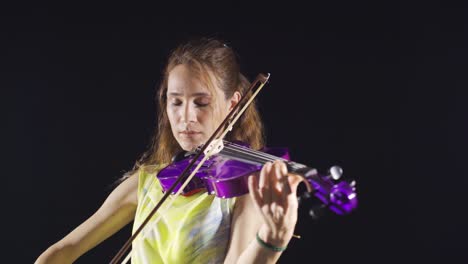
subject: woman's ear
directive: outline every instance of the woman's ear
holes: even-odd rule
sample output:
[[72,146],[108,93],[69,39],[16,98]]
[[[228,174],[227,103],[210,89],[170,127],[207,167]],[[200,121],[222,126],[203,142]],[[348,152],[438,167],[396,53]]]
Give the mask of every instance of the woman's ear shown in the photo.
[[231,98],[229,100],[229,113],[237,104],[241,100],[241,96],[240,92],[236,91],[235,91]]

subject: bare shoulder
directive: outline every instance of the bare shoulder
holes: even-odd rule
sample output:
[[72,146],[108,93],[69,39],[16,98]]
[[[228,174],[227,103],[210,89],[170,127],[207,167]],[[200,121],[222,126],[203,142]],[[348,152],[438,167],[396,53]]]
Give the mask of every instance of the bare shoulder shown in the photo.
[[137,205],[137,194],[139,179],[138,175],[140,174],[138,170],[133,173],[127,178],[120,183],[112,192],[107,199],[113,202],[118,202],[122,205]]

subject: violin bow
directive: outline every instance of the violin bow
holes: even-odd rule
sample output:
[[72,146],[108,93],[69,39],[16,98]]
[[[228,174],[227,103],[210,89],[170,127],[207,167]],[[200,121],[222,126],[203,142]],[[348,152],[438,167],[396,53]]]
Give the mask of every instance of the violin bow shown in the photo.
[[[180,188],[173,196],[166,208],[169,208],[185,187],[188,184],[199,169],[209,157],[219,152],[223,147],[223,139],[226,134],[231,131],[233,126],[251,103],[263,87],[269,81],[270,73],[266,74],[260,73],[252,83],[246,93],[228,114],[226,117],[207,141],[195,155],[189,164],[179,176],[169,189],[165,192],[163,196],[134,233],[126,242],[110,262],[110,264],[117,264],[123,256],[137,236],[141,233],[151,218],[168,198],[179,183],[184,181]],[[199,164],[188,177],[187,175],[189,171],[194,165],[202,153],[206,154]],[[121,264],[125,264],[131,258],[131,250]],[[159,221],[160,217],[158,217],[151,223],[154,225]],[[253,91],[250,97],[246,96],[252,91]],[[237,113],[237,111],[242,104],[242,108]]]

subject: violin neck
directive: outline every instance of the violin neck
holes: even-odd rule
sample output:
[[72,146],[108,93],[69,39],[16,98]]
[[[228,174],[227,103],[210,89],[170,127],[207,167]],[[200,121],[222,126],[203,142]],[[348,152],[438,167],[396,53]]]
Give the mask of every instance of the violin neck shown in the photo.
[[276,156],[272,154],[265,152],[254,150],[244,146],[229,142],[225,142],[222,150],[217,154],[228,158],[255,165],[263,165],[268,162],[273,162],[276,160],[280,160],[286,163],[289,172],[302,172],[311,169],[304,165],[296,162],[290,161],[282,157]]

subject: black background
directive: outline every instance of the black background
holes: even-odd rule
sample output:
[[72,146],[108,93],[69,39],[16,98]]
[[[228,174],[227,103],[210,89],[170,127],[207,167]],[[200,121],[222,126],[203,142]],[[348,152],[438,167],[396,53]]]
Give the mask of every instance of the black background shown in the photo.
[[[1,69],[2,108],[7,117],[2,118],[3,221],[5,253],[18,263],[32,263],[40,253],[86,219],[97,209],[112,190],[112,183],[130,168],[147,146],[155,126],[156,106],[153,100],[166,57],[172,48],[191,37],[204,36],[219,37],[238,52],[243,72],[252,79],[260,72],[271,73],[270,81],[258,98],[267,133],[268,146],[288,146],[293,160],[313,166],[323,173],[334,164],[344,167],[344,177],[356,180],[360,207],[353,214],[343,217],[328,215],[316,222],[301,216],[295,231],[303,237],[292,241],[279,263],[298,261],[309,263],[361,263],[365,261],[384,263],[434,262],[439,263],[460,263],[467,260],[465,204],[466,169],[462,163],[467,143],[467,109],[463,90],[467,87],[468,42],[466,12],[461,4],[442,2],[325,1],[301,4],[288,1],[279,3],[243,4],[237,2],[217,3],[205,7],[198,4],[150,5],[127,4],[89,5],[70,3],[61,5],[23,4],[1,8]],[[80,258],[76,263],[108,263],[130,235],[128,226]]]

